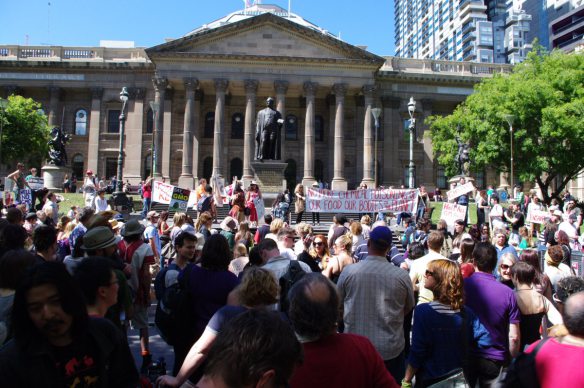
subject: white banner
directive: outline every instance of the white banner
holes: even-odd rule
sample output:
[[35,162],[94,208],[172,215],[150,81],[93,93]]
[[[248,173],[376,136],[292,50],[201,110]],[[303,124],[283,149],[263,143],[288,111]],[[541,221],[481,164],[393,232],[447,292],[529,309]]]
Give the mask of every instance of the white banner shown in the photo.
[[459,186],[456,187],[448,191],[447,195],[449,201],[453,200],[458,197],[462,195],[473,191],[474,187],[472,183],[468,182],[463,185]]
[[153,189],[152,192],[152,202],[162,203],[163,204],[170,204],[171,199],[174,187],[174,186],[164,183],[160,181],[153,181],[152,184]]
[[216,208],[217,207],[222,207],[223,205],[223,199],[224,185],[225,183],[224,178],[217,177],[212,175],[211,180],[211,185],[213,190],[213,194],[215,201]]
[[462,219],[463,220],[465,219],[467,208],[466,206],[459,205],[452,203],[445,202],[443,205],[441,214],[439,218],[445,220],[448,226],[453,226],[456,220]]
[[419,193],[417,189],[376,189],[341,191],[336,191],[324,189],[308,188],[306,195],[306,212],[313,212],[338,213],[376,213],[381,211],[386,212],[407,212],[415,215]]
[[528,217],[527,221],[531,223],[542,224],[544,224],[547,220],[551,218],[551,216],[550,212],[546,211],[538,210],[532,210],[528,213]]
[[253,201],[258,217],[258,224],[263,223],[265,212],[265,207],[264,202],[262,198],[256,197]]

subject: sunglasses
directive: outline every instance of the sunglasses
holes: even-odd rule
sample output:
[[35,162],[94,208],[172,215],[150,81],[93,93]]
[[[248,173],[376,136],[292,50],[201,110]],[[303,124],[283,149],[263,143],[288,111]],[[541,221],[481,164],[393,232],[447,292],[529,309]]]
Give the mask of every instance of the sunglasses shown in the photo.
[[316,246],[322,246],[323,244],[323,242],[314,242],[313,245]]
[[425,271],[425,275],[426,277],[430,276],[433,276],[434,274],[432,271],[428,270]]
[[501,264],[500,267],[501,269],[506,270],[510,269],[513,265]]

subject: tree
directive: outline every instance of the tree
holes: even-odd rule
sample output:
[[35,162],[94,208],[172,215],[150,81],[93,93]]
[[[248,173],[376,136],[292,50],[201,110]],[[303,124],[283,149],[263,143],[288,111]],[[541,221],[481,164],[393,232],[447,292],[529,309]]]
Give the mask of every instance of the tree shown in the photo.
[[433,116],[429,118],[430,134],[437,159],[449,175],[455,173],[455,159],[457,150],[456,135],[471,145],[470,157],[473,171],[491,167],[498,171],[509,171],[511,154],[509,125],[504,116],[513,114],[514,173],[523,181],[536,181],[542,191],[544,203],[550,204],[552,198],[557,198],[569,181],[584,168],[584,83],[584,54],[567,54],[558,50],[548,54],[538,44],[523,63],[516,65],[510,74],[498,74],[477,84],[473,93],[448,116],[443,117]]
[[27,164],[36,165],[40,165],[47,158],[48,150],[48,143],[50,136],[50,130],[48,125],[47,118],[41,110],[41,104],[29,98],[25,98],[21,96],[13,95],[8,98],[8,105],[4,113],[0,112],[0,119],[3,122],[1,140],[1,161],[10,164],[17,161],[21,161]]

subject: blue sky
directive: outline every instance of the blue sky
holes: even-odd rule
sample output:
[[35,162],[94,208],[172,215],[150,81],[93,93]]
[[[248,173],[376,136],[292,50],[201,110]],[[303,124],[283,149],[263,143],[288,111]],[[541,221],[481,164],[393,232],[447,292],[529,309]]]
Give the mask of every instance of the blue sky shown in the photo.
[[[28,45],[98,46],[100,40],[125,40],[134,41],[137,47],[147,47],[163,43],[165,38],[177,38],[197,27],[243,8],[243,0],[27,0],[0,0],[0,13],[2,20],[0,31],[0,44],[12,44],[25,45],[28,41]],[[394,55],[393,20],[393,0],[362,0],[358,1],[340,0],[291,0],[291,11],[336,35],[340,33],[343,40],[351,44],[365,46],[372,52],[379,55]],[[288,0],[264,0],[263,4],[276,4],[284,8],[288,7]]]

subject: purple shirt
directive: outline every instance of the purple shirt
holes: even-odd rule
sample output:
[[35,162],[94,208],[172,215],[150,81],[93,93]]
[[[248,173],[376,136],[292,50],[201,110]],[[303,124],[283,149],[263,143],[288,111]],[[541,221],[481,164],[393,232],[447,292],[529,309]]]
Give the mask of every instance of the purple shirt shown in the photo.
[[500,283],[490,274],[480,272],[476,272],[464,281],[464,287],[467,306],[471,308],[476,314],[481,322],[487,329],[491,335],[493,346],[476,350],[476,354],[481,357],[502,361],[509,359],[509,345],[508,341],[509,327],[509,323],[519,323],[520,319],[520,312],[513,291],[508,287]]

